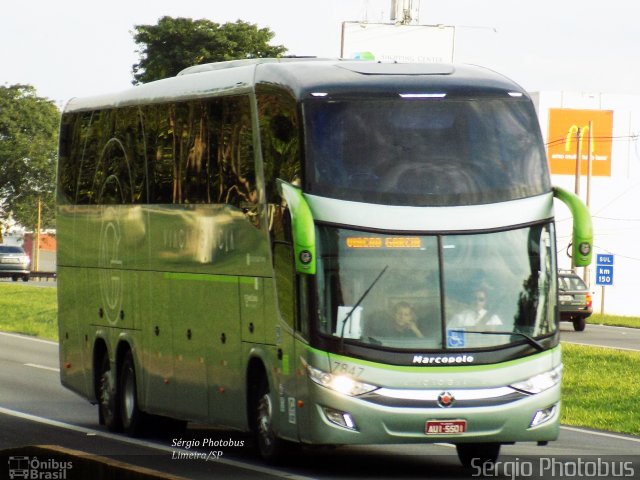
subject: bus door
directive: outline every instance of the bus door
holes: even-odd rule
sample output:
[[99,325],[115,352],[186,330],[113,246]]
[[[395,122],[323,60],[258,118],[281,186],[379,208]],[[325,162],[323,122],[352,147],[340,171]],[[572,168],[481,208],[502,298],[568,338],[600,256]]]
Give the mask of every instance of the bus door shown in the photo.
[[266,310],[271,312],[268,317],[274,319],[274,323],[276,350],[274,385],[270,385],[273,400],[278,410],[279,415],[274,415],[280,436],[293,440],[299,440],[299,410],[297,406],[299,387],[299,378],[297,374],[298,354],[296,347],[296,277],[294,268],[293,249],[291,243],[284,241],[276,241],[273,245],[275,284],[270,280],[271,295],[266,298],[269,303]]

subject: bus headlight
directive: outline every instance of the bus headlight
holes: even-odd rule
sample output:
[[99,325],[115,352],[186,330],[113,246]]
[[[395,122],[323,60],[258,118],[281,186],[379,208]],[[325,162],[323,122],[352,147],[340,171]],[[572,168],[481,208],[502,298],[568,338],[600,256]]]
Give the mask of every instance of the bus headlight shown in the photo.
[[307,364],[307,371],[310,379],[319,385],[349,396],[356,396],[373,391],[378,388],[378,387],[358,381],[346,375],[336,375],[314,368]]
[[560,382],[562,375],[562,365],[559,366],[547,372],[533,376],[526,380],[509,385],[515,389],[531,394],[535,394],[540,393],[556,385]]

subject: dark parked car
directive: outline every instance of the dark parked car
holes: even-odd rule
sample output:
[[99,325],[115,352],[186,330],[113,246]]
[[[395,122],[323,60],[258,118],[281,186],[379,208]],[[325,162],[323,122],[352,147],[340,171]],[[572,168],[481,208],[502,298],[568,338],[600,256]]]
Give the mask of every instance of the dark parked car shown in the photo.
[[0,277],[10,277],[16,282],[20,277],[25,282],[29,280],[30,270],[30,260],[23,249],[19,246],[7,245],[0,245]]
[[559,309],[561,321],[572,321],[575,331],[583,331],[586,326],[586,318],[592,314],[592,295],[584,281],[578,275],[571,271],[562,271],[558,273],[559,295]]

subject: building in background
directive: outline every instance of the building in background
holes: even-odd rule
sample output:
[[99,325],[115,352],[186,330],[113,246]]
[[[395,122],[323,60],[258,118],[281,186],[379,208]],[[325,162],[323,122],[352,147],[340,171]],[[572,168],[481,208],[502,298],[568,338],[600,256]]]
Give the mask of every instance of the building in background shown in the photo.
[[[576,157],[579,150],[581,161],[578,186],[579,196],[589,204],[594,224],[594,254],[614,254],[613,285],[604,287],[604,313],[624,315],[640,315],[640,305],[634,301],[640,288],[640,154],[640,96],[598,93],[539,92],[532,94],[538,113],[543,135],[545,139],[553,184],[572,191],[576,190]],[[556,201],[558,249],[558,263],[561,268],[571,268],[571,260],[566,253],[571,233],[571,216],[562,203]],[[594,311],[601,311],[603,288],[595,284],[595,262],[588,270],[579,269],[578,273],[583,276],[594,292]],[[592,165],[590,183],[588,179],[588,160],[590,156]]]
[[[36,240],[36,234],[30,232],[24,233],[23,243],[23,247],[25,251],[31,259],[31,270],[42,272],[56,272],[56,253],[57,243],[55,231],[47,231],[40,234],[40,239],[39,244]],[[39,245],[39,250],[36,249]]]

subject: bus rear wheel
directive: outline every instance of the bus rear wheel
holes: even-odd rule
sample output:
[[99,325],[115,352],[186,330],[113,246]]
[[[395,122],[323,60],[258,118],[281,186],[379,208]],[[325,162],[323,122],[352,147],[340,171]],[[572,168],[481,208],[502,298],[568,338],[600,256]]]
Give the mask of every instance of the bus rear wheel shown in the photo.
[[118,395],[115,376],[111,368],[110,362],[106,351],[100,361],[100,368],[97,389],[97,396],[99,407],[99,417],[100,423],[106,426],[109,431],[114,432],[120,432],[122,428]]
[[466,468],[478,467],[488,462],[495,463],[500,453],[501,444],[497,443],[488,443],[484,444],[457,444],[456,447],[458,456],[461,463]]
[[134,436],[139,436],[144,432],[146,418],[145,413],[138,409],[137,386],[134,360],[131,351],[127,351],[123,359],[119,377],[120,396],[120,410],[123,430],[129,435]]

